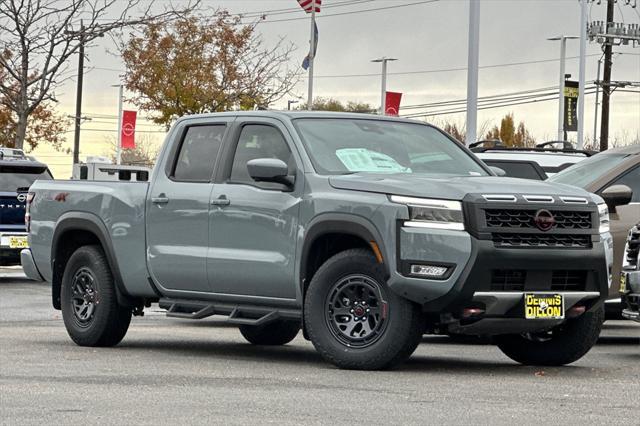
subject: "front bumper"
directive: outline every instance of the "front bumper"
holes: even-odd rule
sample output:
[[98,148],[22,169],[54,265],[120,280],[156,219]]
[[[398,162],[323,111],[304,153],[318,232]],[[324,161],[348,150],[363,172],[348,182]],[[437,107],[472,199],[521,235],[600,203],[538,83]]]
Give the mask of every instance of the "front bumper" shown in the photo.
[[[524,319],[524,292],[476,292],[472,299],[472,305],[482,307],[482,316],[471,317],[462,319],[453,317],[448,325],[448,331],[460,334],[480,335],[487,334],[491,335],[531,332],[552,327],[560,324],[566,320],[562,319]],[[597,292],[556,292],[564,297],[565,318],[569,318],[577,314],[572,314],[574,307],[584,307],[585,311],[592,308],[601,298],[601,294]],[[584,311],[580,309],[580,313]]]

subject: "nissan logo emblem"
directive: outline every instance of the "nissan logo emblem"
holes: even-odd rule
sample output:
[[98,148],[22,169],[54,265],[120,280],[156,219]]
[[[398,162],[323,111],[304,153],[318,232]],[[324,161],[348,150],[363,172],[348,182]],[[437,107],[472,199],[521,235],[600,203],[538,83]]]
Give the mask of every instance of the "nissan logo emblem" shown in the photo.
[[20,202],[26,202],[27,198],[27,194],[22,193],[17,195],[17,200]]
[[536,211],[533,221],[537,228],[544,232],[548,231],[554,227],[556,223],[555,219],[553,215],[550,211],[543,209]]

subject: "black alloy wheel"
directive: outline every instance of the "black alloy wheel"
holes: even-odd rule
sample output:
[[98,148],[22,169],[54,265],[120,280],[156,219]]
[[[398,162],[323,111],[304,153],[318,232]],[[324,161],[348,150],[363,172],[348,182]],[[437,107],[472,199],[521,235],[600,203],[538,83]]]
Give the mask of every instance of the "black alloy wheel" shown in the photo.
[[352,347],[366,347],[377,341],[383,333],[387,325],[388,307],[382,288],[375,279],[364,275],[357,274],[346,276],[335,283],[329,292],[325,306],[326,320],[329,327],[335,338],[347,346]]

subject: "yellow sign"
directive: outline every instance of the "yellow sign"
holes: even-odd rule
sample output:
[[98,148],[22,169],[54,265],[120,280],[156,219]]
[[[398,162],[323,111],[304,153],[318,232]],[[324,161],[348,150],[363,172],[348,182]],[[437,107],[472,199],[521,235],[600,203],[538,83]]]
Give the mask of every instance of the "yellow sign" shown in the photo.
[[578,98],[579,94],[579,89],[576,87],[566,87],[565,85],[564,91],[564,95],[565,97],[574,98]]
[[9,247],[13,249],[18,249],[29,248],[28,242],[28,238],[25,236],[10,236],[9,239]]
[[620,282],[620,287],[619,292],[624,294],[625,292],[626,294],[626,279],[627,277],[625,272],[621,273]]
[[525,319],[564,319],[564,297],[560,294],[525,294]]

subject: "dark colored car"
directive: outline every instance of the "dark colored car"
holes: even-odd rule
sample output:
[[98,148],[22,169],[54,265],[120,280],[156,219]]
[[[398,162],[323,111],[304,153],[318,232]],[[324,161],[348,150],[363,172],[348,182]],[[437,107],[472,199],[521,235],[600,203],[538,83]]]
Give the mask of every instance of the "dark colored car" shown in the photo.
[[[613,191],[618,193],[619,201],[625,201],[617,206],[609,205],[610,221],[610,231],[613,237],[614,253],[614,260],[612,274],[612,281],[607,305],[608,311],[617,315],[621,312],[621,308],[619,291],[620,285],[620,275],[623,262],[624,249],[629,229],[635,225],[640,218],[640,143],[629,146],[611,149],[593,156],[549,178],[548,182],[574,185],[601,196]],[[609,201],[613,198],[605,196]]]
[[623,310],[622,315],[626,318],[640,322],[640,222],[631,229],[627,238],[622,270],[620,291],[621,291]]
[[23,155],[18,156],[0,155],[0,266],[20,265],[20,251],[28,246],[27,235],[25,223],[25,211],[29,188],[35,180],[50,180],[52,177],[46,165],[29,159]]

